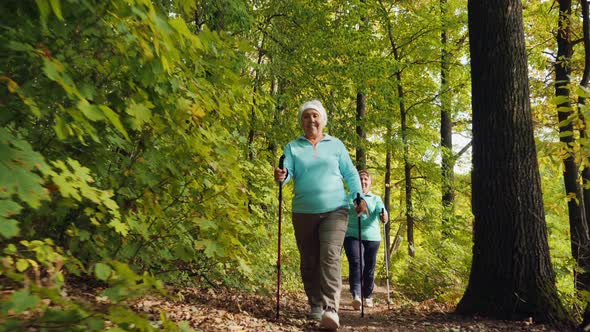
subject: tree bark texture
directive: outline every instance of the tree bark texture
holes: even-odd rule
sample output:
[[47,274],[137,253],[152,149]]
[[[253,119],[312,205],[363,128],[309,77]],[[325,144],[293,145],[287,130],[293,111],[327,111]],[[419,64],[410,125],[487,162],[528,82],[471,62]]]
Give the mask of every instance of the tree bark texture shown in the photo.
[[570,327],[572,323],[557,294],[554,271],[550,260],[544,211],[529,98],[527,63],[522,18],[522,3],[516,0],[469,0],[468,7],[472,79],[473,137],[472,209],[475,218],[473,255],[469,285],[456,310],[463,314],[475,314],[502,319],[525,319],[531,316],[535,321]]
[[[588,0],[580,0],[582,12],[583,39],[584,51],[584,67],[583,74],[580,85],[587,88],[590,80],[590,14]],[[590,160],[586,159],[584,165],[582,172],[582,177],[584,185],[583,190],[584,213],[586,224],[586,228],[588,231],[588,222],[590,219],[590,190],[585,187],[590,181]],[[589,273],[582,273],[576,280],[579,287],[585,290],[590,290],[590,278]],[[586,301],[586,306],[581,327],[584,331],[590,324],[590,301]],[[581,110],[579,114],[581,121],[580,138],[588,138],[586,126],[587,122]],[[578,261],[580,265],[585,264],[584,271],[590,271],[588,259]],[[580,96],[578,101],[581,109],[586,106],[586,97]],[[590,248],[590,243],[587,243],[583,248]],[[588,258],[588,252],[583,256]]]
[[[414,223],[412,197],[412,184],[411,171],[412,167],[409,156],[408,138],[407,113],[404,100],[404,92],[402,80],[402,68],[395,73],[399,102],[401,125],[401,132],[403,148],[405,191],[406,209],[405,213],[407,225],[407,230],[408,252],[411,257],[415,257],[414,235]],[[393,34],[393,27],[388,17],[389,13],[385,8],[383,1],[378,1],[386,19],[385,24],[387,29],[387,33],[394,59],[399,63],[401,60],[401,56],[395,41]]]
[[452,217],[454,213],[454,159],[452,148],[453,147],[452,136],[453,124],[452,126],[450,97],[447,90],[448,86],[449,58],[450,56],[447,50],[447,34],[445,22],[446,12],[447,0],[440,0],[441,17],[442,21],[441,42],[441,84],[440,89],[441,111],[441,121],[440,128],[442,161],[441,165],[442,185],[442,204],[443,212],[442,216],[443,228],[443,235],[449,235],[453,225],[449,225],[449,221]]
[[400,112],[403,149],[404,168],[405,190],[406,211],[407,229],[408,253],[411,257],[415,257],[414,230],[413,204],[412,197],[412,187],[411,170],[412,166],[409,159],[409,146],[407,134],[408,133],[407,118],[407,114],[404,101],[404,92],[402,84],[402,76],[400,71],[396,73]]
[[[573,45],[571,41],[571,32],[569,20],[571,13],[571,0],[559,0],[560,12],[558,23],[559,27],[557,36],[558,56],[555,66],[556,77],[555,90],[556,96],[560,96],[566,98],[567,100],[557,105],[558,112],[560,140],[565,146],[567,154],[563,161],[564,165],[564,170],[563,174],[566,194],[573,197],[568,202],[568,209],[571,238],[571,248],[573,257],[579,263],[582,247],[587,245],[588,241],[588,229],[584,215],[582,190],[579,181],[578,165],[575,160],[575,155],[572,149],[574,141],[573,109],[569,99],[569,89],[571,70],[570,63],[573,52]],[[580,285],[576,281],[576,288],[580,290]]]
[[356,146],[356,164],[358,171],[367,168],[365,147],[366,145],[366,133],[363,126],[365,120],[366,106],[366,97],[364,93],[358,92],[356,100],[356,131],[358,140],[358,144]]
[[[584,64],[583,75],[580,84],[583,87],[587,88],[590,80],[590,20],[589,5],[587,0],[580,0],[582,11],[583,40],[584,50]],[[590,219],[590,188],[586,188],[586,186],[590,181],[590,160],[586,159],[584,162],[582,172],[583,193],[584,201],[584,213],[586,224],[586,228],[590,228],[587,223]],[[581,110],[580,109],[579,116],[581,121],[580,136],[582,138],[588,138],[587,129],[587,122]],[[578,100],[580,108],[584,108],[588,102],[584,96],[580,96]]]
[[[391,160],[392,156],[391,151],[391,147],[392,145],[389,139],[387,146],[386,158],[385,173],[385,177],[384,204],[385,208],[388,212],[389,218],[389,222],[385,226],[385,237],[384,241],[385,247],[384,247],[387,251],[388,259],[390,254],[390,236],[391,228],[392,212],[390,208],[391,194]],[[391,138],[391,125],[388,125],[387,132],[388,137]]]

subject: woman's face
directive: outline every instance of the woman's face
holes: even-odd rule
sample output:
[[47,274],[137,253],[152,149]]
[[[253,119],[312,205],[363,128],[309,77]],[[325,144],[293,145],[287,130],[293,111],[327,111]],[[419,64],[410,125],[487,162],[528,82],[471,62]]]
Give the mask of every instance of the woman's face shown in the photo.
[[363,192],[365,194],[369,192],[371,184],[371,179],[369,175],[364,173],[360,174],[360,179]]
[[322,118],[320,113],[314,109],[306,109],[302,114],[302,126],[306,137],[317,137],[322,135],[323,127]]

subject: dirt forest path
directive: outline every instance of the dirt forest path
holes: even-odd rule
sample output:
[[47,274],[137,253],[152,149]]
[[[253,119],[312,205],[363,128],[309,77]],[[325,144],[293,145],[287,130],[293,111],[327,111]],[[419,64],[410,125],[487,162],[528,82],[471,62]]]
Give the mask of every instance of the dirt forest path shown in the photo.
[[[360,311],[354,310],[351,305],[352,299],[345,281],[342,289],[340,310],[341,328],[337,331],[350,332],[379,331],[403,332],[408,331],[423,331],[427,332],[442,331],[454,332],[473,331],[556,331],[548,327],[529,323],[531,322],[508,322],[467,318],[452,314],[452,308],[430,301],[412,306],[407,305],[403,306],[394,302],[387,306],[387,291],[385,286],[375,285],[373,296],[376,304],[373,308],[365,307],[364,317],[360,317]],[[304,331],[327,331],[315,326]]]
[[[150,316],[156,325],[160,323],[160,312],[164,309],[169,320],[183,322],[198,331],[296,331],[314,332],[327,330],[321,329],[318,323],[307,319],[308,308],[303,292],[281,294],[281,320],[276,321],[276,304],[274,295],[264,296],[242,293],[236,290],[183,288],[169,290],[178,297],[175,300],[151,297],[143,298],[133,304],[133,308]],[[395,300],[388,309],[386,301],[386,291],[384,286],[376,286],[373,296],[376,303],[375,308],[365,308],[365,316],[361,319],[360,312],[353,310],[347,284],[344,282],[340,311],[341,327],[338,331],[345,332],[385,331],[400,332],[411,331],[438,332],[545,331],[557,332],[557,330],[527,321],[501,321],[459,316],[452,314],[452,307],[438,304],[433,301],[409,304],[402,304]]]

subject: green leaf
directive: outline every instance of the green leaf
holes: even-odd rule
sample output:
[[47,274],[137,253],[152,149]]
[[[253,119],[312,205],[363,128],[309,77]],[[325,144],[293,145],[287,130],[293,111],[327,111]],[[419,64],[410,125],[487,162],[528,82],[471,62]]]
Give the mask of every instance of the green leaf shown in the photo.
[[28,289],[23,289],[12,294],[8,303],[8,308],[12,310],[13,312],[17,314],[35,306],[39,303],[39,298],[35,295],[31,295]]
[[117,261],[113,261],[112,264],[115,269],[117,276],[121,278],[121,279],[130,283],[134,283],[139,280],[141,280],[141,277],[136,274],[128,265]]
[[549,102],[554,105],[559,105],[570,101],[569,97],[568,96],[558,95],[560,96],[555,96],[549,99]]
[[[35,209],[40,206],[41,200],[48,199],[48,191],[42,186],[43,180],[35,171],[38,170],[45,174],[49,171],[43,157],[38,153],[33,150],[29,143],[14,136],[8,132],[6,128],[0,128],[0,198],[7,198],[14,194],[18,195],[21,199]],[[5,205],[1,208],[6,213],[12,209],[15,212],[21,211],[14,204],[6,203],[10,205]],[[0,217],[4,217],[1,213]]]
[[101,108],[95,105],[91,104],[87,101],[87,100],[83,99],[78,102],[78,107],[86,117],[87,118],[92,121],[100,121],[105,119],[105,116],[101,110]]
[[9,244],[8,244],[4,250],[4,253],[7,255],[14,255],[17,251],[17,249],[15,245],[11,243]]
[[95,266],[95,274],[97,278],[104,281],[108,280],[112,272],[112,270],[110,266],[106,264],[102,263],[97,263]]
[[15,202],[11,200],[0,199],[0,216],[5,216],[3,217],[9,218],[16,215],[22,210],[22,206]]
[[121,122],[117,113],[116,113],[106,105],[101,105],[100,108],[109,121],[111,122],[120,133],[124,135],[124,137],[128,140],[130,140],[127,132],[124,128]]
[[52,61],[46,58],[43,58],[43,64],[44,62],[43,70],[47,77],[53,81],[57,81],[61,80],[61,74],[64,70],[64,68],[62,64],[56,61]]
[[190,37],[194,36],[187,26],[185,21],[182,18],[178,17],[169,20],[169,24],[178,32],[182,35]]
[[134,129],[139,129],[142,125],[150,120],[151,116],[151,112],[148,106],[150,106],[142,103],[137,104],[132,102],[129,106],[126,111],[127,113],[135,118],[134,125]]
[[81,230],[79,233],[79,237],[80,241],[86,241],[90,239],[91,235],[91,233],[85,230]]
[[116,232],[124,236],[126,236],[127,235],[129,230],[129,226],[121,222],[120,219],[116,218],[109,222],[108,226],[114,228]]
[[581,86],[577,86],[576,93],[579,96],[584,98],[588,98],[590,95],[589,89],[586,87]]
[[6,219],[0,216],[0,235],[5,238],[11,238],[16,236],[19,235],[20,230],[17,221],[13,219]]
[[42,26],[45,30],[47,27],[47,19],[49,15],[50,10],[50,6],[47,0],[36,0],[37,5],[39,9],[40,14],[40,18]]
[[20,258],[22,259],[18,259],[16,265],[18,271],[21,272],[25,271],[29,266],[28,260]]
[[17,51],[33,51],[34,49],[31,45],[22,43],[15,41],[9,41],[6,46],[8,48]]
[[196,241],[195,244],[196,249],[200,250],[204,250],[205,255],[210,258],[224,257],[225,253],[224,249],[218,242],[207,239],[204,240]]
[[91,331],[103,331],[105,327],[105,323],[104,320],[96,317],[90,317],[92,318],[86,319],[86,323],[88,327],[89,327]]
[[57,116],[56,115],[54,129],[57,135],[58,139],[62,140],[66,139],[69,135],[69,130],[66,123],[61,117]]
[[63,21],[63,16],[62,16],[60,0],[50,0],[51,8],[52,8],[54,13],[59,19]]

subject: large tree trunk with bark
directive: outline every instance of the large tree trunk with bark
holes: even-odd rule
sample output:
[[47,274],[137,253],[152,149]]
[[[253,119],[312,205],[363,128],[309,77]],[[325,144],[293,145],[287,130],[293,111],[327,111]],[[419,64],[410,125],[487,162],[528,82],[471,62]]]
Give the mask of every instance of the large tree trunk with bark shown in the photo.
[[473,256],[469,285],[456,310],[462,314],[475,314],[501,319],[524,319],[531,317],[537,322],[544,322],[570,328],[572,323],[557,294],[554,271],[550,259],[540,181],[529,98],[527,63],[522,18],[522,3],[516,0],[470,0],[468,4],[470,49],[471,55],[473,123],[473,168],[472,179],[473,193],[472,210],[475,218]]

